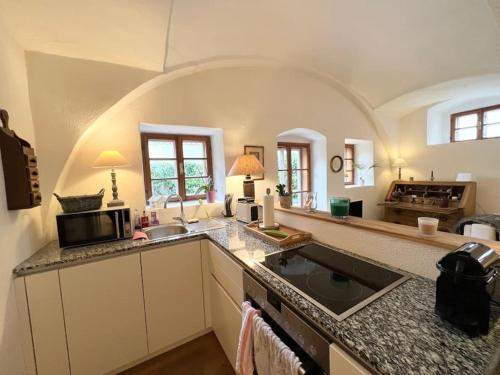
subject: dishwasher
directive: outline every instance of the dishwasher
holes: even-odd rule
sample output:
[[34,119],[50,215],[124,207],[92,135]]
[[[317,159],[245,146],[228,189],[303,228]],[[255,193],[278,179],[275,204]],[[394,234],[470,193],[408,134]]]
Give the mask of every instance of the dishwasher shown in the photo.
[[246,271],[243,272],[243,285],[246,300],[251,303],[254,308],[260,309],[262,318],[269,324],[273,331],[297,356],[301,360],[302,364],[300,371],[302,375],[312,375],[329,374],[329,341],[284,304],[282,298],[272,291],[264,286],[254,278]]

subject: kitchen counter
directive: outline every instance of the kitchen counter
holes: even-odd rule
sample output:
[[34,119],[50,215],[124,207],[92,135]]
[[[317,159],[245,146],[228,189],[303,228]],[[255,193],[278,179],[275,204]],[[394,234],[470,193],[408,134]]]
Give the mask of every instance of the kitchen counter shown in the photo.
[[[298,312],[326,335],[382,374],[481,374],[485,372],[500,343],[500,318],[485,337],[472,338],[439,319],[434,313],[435,285],[434,281],[410,274],[409,280],[344,320],[338,322],[285,284],[255,264],[255,260],[267,254],[282,250],[247,233],[241,224],[233,220],[217,219],[226,223],[226,227],[154,241],[138,241],[126,240],[62,251],[55,242],[50,243],[14,269],[14,275],[20,276],[137,251],[146,251],[150,248],[181,241],[208,238],[214,242],[259,279],[277,292]],[[492,316],[500,315],[499,309],[493,309]]]

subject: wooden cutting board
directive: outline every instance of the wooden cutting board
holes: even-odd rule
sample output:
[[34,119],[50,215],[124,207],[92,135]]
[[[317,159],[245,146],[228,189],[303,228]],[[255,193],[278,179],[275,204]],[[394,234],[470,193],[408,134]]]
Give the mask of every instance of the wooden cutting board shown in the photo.
[[258,223],[250,223],[245,226],[245,228],[248,232],[268,242],[283,247],[289,245],[312,239],[311,233],[307,232],[301,231],[297,229],[281,225],[280,226],[279,230],[288,234],[288,236],[284,238],[277,238],[269,235],[265,233],[258,227]]

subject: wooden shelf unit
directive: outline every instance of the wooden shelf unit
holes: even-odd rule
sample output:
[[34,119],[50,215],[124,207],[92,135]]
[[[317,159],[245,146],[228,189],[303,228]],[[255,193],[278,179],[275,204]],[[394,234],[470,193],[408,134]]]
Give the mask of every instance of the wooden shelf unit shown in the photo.
[[31,208],[41,205],[41,197],[39,179],[39,174],[37,166],[37,158],[34,150],[28,142],[16,135],[16,133],[10,129],[8,124],[9,118],[7,111],[0,109],[0,119],[1,123],[0,132],[0,144],[7,201],[7,206],[9,210],[15,210]]
[[[437,218],[440,220],[439,225],[439,230],[448,232],[452,232],[456,223],[464,216],[470,216],[475,214],[476,196],[476,182],[440,181],[393,181],[388,191],[384,202],[379,205],[385,206],[384,213],[384,221],[413,226],[418,226],[418,217],[424,216]],[[448,207],[441,207],[440,204],[443,199],[448,199]],[[451,197],[457,197],[453,201]]]

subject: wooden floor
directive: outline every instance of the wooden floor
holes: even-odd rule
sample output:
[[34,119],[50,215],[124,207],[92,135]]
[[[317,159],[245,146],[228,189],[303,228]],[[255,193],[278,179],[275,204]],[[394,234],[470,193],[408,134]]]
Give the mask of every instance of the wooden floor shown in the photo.
[[231,365],[224,353],[214,333],[212,332],[181,346],[138,365],[121,373],[121,375],[161,375],[165,374],[180,375],[233,375],[235,374]]

